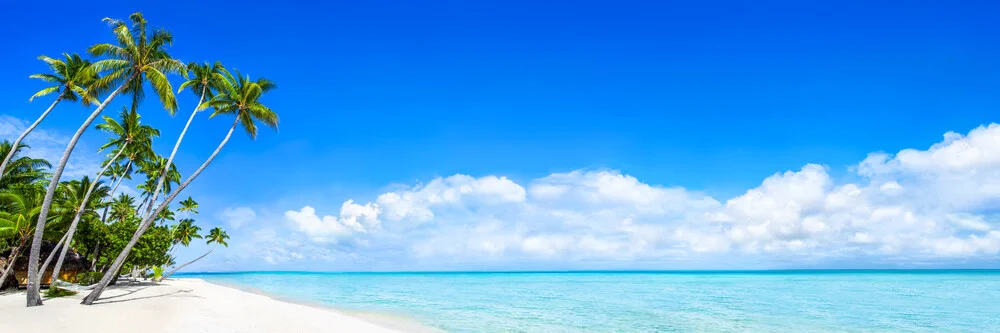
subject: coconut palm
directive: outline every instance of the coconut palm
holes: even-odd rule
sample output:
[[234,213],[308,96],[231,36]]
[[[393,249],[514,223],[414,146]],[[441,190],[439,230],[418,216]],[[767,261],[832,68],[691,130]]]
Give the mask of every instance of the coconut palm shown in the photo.
[[168,208],[169,209],[161,210],[156,219],[156,221],[162,224],[166,222],[167,221],[173,221],[175,218],[175,213],[171,210]]
[[194,238],[200,239],[203,237],[198,233],[201,229],[199,226],[195,225],[193,219],[181,219],[179,223],[172,228],[171,232],[173,240],[171,248],[168,252],[171,252],[174,247],[178,244],[187,247]]
[[154,92],[159,98],[165,109],[172,114],[177,107],[172,87],[165,75],[173,73],[186,74],[183,63],[170,57],[165,48],[171,44],[173,39],[171,34],[165,30],[157,30],[151,35],[147,35],[147,23],[141,13],[130,14],[131,27],[125,22],[108,18],[103,19],[111,25],[117,44],[104,43],[92,46],[88,51],[95,56],[104,56],[109,57],[93,63],[95,71],[107,73],[94,82],[88,90],[105,89],[118,84],[117,88],[106,98],[78,129],[67,146],[54,172],[43,202],[29,257],[29,278],[26,298],[28,307],[42,304],[39,292],[40,286],[37,282],[38,259],[40,255],[45,221],[52,203],[52,198],[67,162],[81,135],[116,96],[124,92],[133,96],[133,105],[142,100],[144,84],[149,82]]
[[189,196],[188,198],[180,202],[181,206],[182,207],[178,209],[178,211],[183,212],[190,212],[196,214],[198,213],[198,203],[195,201]]
[[110,211],[109,220],[124,221],[133,218],[135,215],[135,198],[123,192],[110,203]]
[[[226,240],[230,238],[227,233],[219,227],[214,227],[216,228],[211,229],[209,235],[205,238],[208,244],[216,243],[223,246],[228,247]],[[177,267],[162,277],[161,280],[168,278],[171,275],[175,273],[186,266],[199,260],[205,257],[213,252],[216,247],[217,246],[213,246],[208,252],[184,264]]]
[[[64,242],[53,270],[52,281],[57,281],[64,260],[74,236],[79,222],[85,215],[89,218],[99,218],[96,210],[107,204],[102,202],[104,197],[109,194],[111,188],[104,186],[100,178],[111,164],[111,163],[119,158],[124,149],[118,149],[116,155],[106,162],[104,169],[97,173],[97,176],[93,182],[89,181],[88,177],[84,177],[79,183],[78,181],[79,186],[73,186],[77,183],[70,182],[70,186],[73,199],[79,198],[79,200],[64,200],[60,204],[70,206],[66,208],[73,208],[72,221],[68,229],[64,238]],[[44,272],[45,263],[41,271]]]
[[[153,154],[152,145],[152,139],[160,135],[159,131],[151,126],[142,124],[140,115],[133,109],[123,107],[118,120],[107,116],[104,117],[105,122],[95,127],[112,135],[105,144],[99,150],[113,149],[119,153],[125,152],[128,162],[123,166],[117,167],[118,177],[118,182],[111,191],[111,196],[124,179],[129,179],[133,161],[137,160],[141,161]],[[113,159],[117,162],[117,158]]]
[[0,286],[6,280],[17,259],[23,251],[34,230],[36,220],[44,195],[42,187],[32,184],[22,184],[0,192],[0,234],[5,238],[13,238],[15,246],[11,249],[10,255],[7,260],[7,265],[0,276]]
[[265,126],[277,129],[279,121],[278,115],[268,107],[261,103],[260,99],[262,95],[276,87],[274,83],[263,78],[253,81],[248,76],[244,77],[237,71],[237,77],[232,76],[226,69],[221,69],[226,78],[223,91],[208,102],[202,105],[202,109],[212,106],[215,110],[211,116],[228,115],[233,115],[235,119],[233,124],[225,137],[209,158],[160,204],[152,213],[147,215],[132,238],[112,264],[99,283],[83,301],[82,304],[91,304],[96,300],[111,281],[116,271],[120,269],[132,248],[143,234],[152,224],[153,218],[166,208],[173,199],[185,188],[211,163],[228,141],[236,127],[241,125],[245,131],[252,139],[256,138],[258,121]]
[[[77,54],[72,55],[63,53],[64,60],[56,59],[41,55],[39,59],[46,63],[52,70],[53,74],[35,74],[28,77],[42,80],[48,83],[54,84],[35,93],[29,100],[54,93],[59,93],[54,102],[24,131],[13,141],[12,146],[19,146],[22,140],[39,125],[61,100],[65,100],[73,102],[80,100],[85,104],[89,105],[96,97],[97,89],[89,89],[99,77],[89,61],[83,59]],[[8,151],[0,165],[0,180],[6,176],[5,171],[14,155],[15,151]]]
[[[44,159],[40,159],[24,156],[12,158],[0,181],[0,190],[8,188],[16,184],[28,184],[43,180],[46,176],[45,169],[51,168],[51,164]],[[0,145],[0,154],[7,156],[17,156],[23,150],[30,147],[21,143],[16,150],[12,149],[13,145],[5,139]]]
[[[151,204],[147,207],[146,215],[149,215],[161,187],[165,186],[169,186],[169,181],[166,177],[168,176],[166,166],[171,165],[187,130],[207,97],[212,98],[215,92],[225,88],[226,79],[222,74],[223,66],[217,61],[213,66],[206,63],[200,65],[192,62],[187,64],[187,68],[190,73],[189,79],[179,86],[178,93],[182,91],[186,88],[199,95],[199,101],[188,120],[176,142],[162,170],[155,189],[151,191],[152,195]],[[164,190],[164,194],[169,193],[169,190]]]
[[[171,163],[169,169],[166,167],[167,163],[167,159],[159,155],[139,163],[139,171],[147,175],[147,179],[145,183],[137,186],[137,189],[143,190],[143,200],[138,207],[142,207],[148,203],[147,207],[152,207],[155,202],[156,196],[161,190],[166,195],[171,190],[173,184],[180,184],[181,176],[177,169],[176,165]],[[166,180],[159,189],[159,191],[155,190],[157,182],[162,179]],[[164,170],[168,170],[165,177],[160,177]],[[150,214],[150,209],[146,209],[146,214]]]

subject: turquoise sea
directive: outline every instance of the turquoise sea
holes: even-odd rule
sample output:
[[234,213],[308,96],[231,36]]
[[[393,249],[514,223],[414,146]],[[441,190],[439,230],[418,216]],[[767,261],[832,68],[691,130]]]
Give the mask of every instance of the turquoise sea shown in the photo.
[[321,304],[348,311],[373,312],[406,317],[428,326],[452,332],[1000,332],[1000,270],[806,271],[589,272],[473,273],[320,273],[272,272],[182,274],[212,282],[254,289],[288,299]]

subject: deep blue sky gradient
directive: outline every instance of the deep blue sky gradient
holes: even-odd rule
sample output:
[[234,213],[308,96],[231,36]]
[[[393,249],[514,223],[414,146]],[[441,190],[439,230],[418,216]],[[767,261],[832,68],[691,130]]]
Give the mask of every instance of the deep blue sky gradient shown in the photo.
[[[678,185],[726,199],[758,184],[765,176],[811,163],[827,164],[837,176],[870,152],[929,146],[950,130],[962,132],[996,120],[1000,98],[1000,3],[993,1],[652,1],[379,1],[316,3],[292,1],[180,1],[156,2],[114,1],[78,3],[10,1],[0,4],[0,113],[32,120],[49,102],[26,103],[29,96],[43,85],[26,77],[47,70],[36,56],[85,51],[92,44],[112,41],[102,17],[126,18],[130,12],[142,11],[153,26],[170,28],[176,39],[170,53],[183,61],[222,61],[226,66],[277,81],[279,88],[264,99],[282,116],[279,135],[264,131],[255,144],[239,132],[217,161],[190,190],[208,208],[310,197],[336,206],[350,197],[370,196],[391,183],[412,183],[460,173],[478,176],[498,173],[522,182],[554,172],[588,168],[617,168],[649,184]],[[177,160],[184,174],[191,172],[220,141],[231,120],[198,118]],[[157,147],[167,153],[196,99],[184,92],[176,118],[169,118],[151,97],[142,108],[145,119],[165,132]],[[43,127],[69,133],[87,114],[81,107],[60,108]],[[91,131],[84,139],[102,143],[104,135]]]

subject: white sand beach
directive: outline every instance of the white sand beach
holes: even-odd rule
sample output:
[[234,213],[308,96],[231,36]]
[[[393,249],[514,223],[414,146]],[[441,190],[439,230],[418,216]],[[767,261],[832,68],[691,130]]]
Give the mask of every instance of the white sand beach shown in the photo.
[[0,296],[0,332],[74,332],[78,333],[97,332],[291,332],[364,332],[381,333],[414,331],[406,328],[382,326],[328,309],[280,301],[266,296],[209,283],[199,279],[173,279],[158,284],[142,283],[118,285],[108,289],[100,300],[89,306],[79,304],[85,293],[63,298],[47,299],[43,307],[24,307],[25,299],[24,291]]

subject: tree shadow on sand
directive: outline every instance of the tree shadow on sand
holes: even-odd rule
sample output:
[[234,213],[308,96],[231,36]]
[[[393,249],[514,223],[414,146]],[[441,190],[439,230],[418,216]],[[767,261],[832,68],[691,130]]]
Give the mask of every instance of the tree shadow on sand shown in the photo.
[[121,297],[129,294],[118,295],[106,298],[102,298],[97,301],[93,302],[93,305],[106,304],[125,302],[135,301],[145,299],[167,297],[183,297],[202,298],[201,296],[193,295],[178,295],[183,294],[190,293],[192,289],[186,290],[179,290],[163,294],[130,298],[115,300],[108,301],[107,299]]

